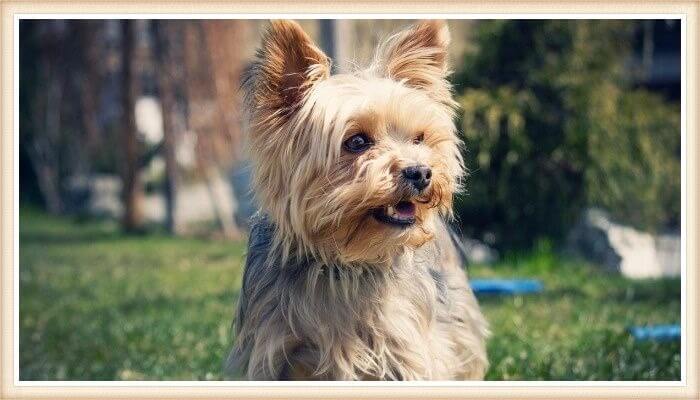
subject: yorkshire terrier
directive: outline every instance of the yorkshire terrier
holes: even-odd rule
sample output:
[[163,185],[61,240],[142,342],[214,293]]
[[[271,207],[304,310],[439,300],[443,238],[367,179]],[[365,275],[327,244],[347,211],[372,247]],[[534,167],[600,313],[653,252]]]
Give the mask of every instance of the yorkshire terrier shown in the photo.
[[256,59],[243,78],[254,186],[260,208],[252,227],[236,323],[236,341],[229,357],[229,367],[252,380],[428,380],[482,379],[488,364],[485,347],[488,327],[467,281],[457,243],[446,222],[451,218],[453,195],[459,189],[464,173],[460,145],[453,119],[456,106],[447,77],[449,32],[445,21],[423,21],[383,42],[369,67],[352,73],[331,75],[331,62],[295,21],[273,21],[265,34]]

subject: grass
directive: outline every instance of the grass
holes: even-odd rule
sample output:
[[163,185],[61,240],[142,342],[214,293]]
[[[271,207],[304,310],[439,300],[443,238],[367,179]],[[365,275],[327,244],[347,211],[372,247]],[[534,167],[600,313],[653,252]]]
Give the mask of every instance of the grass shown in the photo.
[[524,277],[541,279],[546,287],[543,293],[535,295],[481,298],[480,303],[494,333],[488,344],[488,353],[492,363],[486,379],[495,380],[680,380],[680,342],[635,342],[626,329],[632,325],[680,323],[680,279],[630,280],[579,261],[568,261],[555,256],[546,245],[527,255],[511,255],[493,268],[477,267],[470,271],[471,277]]
[[[20,215],[20,379],[25,380],[223,380],[222,363],[230,345],[230,325],[241,280],[244,243],[169,237],[162,235],[122,236],[112,222],[78,222],[23,209]],[[469,275],[476,278],[508,277],[539,278],[545,283],[544,294],[508,297],[484,297],[479,300],[494,332],[488,344],[491,365],[487,380],[680,380],[680,342],[635,342],[625,330],[629,325],[679,322],[680,318],[680,281],[676,279],[630,281],[586,264],[557,257],[545,244],[532,253],[508,256],[496,266],[470,266]]]

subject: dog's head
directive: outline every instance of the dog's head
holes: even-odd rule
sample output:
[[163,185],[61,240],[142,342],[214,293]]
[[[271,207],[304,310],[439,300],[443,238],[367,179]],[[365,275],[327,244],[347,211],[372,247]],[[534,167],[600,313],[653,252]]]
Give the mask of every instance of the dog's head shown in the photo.
[[452,199],[463,173],[459,144],[453,121],[454,102],[446,79],[449,36],[447,25],[440,21],[424,21],[393,36],[378,49],[373,63],[366,69],[347,74],[331,75],[330,61],[296,22],[274,20],[267,31],[254,63],[243,80],[249,121],[251,155],[254,171],[254,187],[261,207],[277,225],[277,237],[286,253],[292,249],[322,258],[325,262],[374,263],[386,261],[406,247],[417,247],[431,239],[435,214],[451,215]]

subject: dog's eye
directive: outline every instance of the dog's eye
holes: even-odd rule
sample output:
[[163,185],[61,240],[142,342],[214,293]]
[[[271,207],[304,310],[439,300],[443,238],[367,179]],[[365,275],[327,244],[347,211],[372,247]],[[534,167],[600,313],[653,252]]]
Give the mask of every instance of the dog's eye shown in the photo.
[[420,133],[417,137],[413,139],[413,144],[419,144],[423,142],[424,140],[424,133]]
[[373,143],[367,135],[363,133],[358,134],[354,135],[344,141],[344,148],[348,151],[354,153],[359,153],[363,152],[369,148]]

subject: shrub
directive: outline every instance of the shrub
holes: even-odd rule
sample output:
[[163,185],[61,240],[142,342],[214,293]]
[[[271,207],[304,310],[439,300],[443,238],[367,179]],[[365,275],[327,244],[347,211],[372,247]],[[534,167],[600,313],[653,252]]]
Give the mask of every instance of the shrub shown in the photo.
[[455,81],[463,111],[461,122],[465,137],[467,166],[470,171],[466,194],[457,200],[457,213],[467,234],[485,239],[501,247],[529,247],[539,238],[551,238],[557,244],[584,207],[590,205],[604,206],[622,222],[646,229],[658,229],[679,220],[680,163],[679,107],[667,105],[656,95],[630,88],[624,68],[636,22],[631,21],[485,21],[477,27],[474,51],[466,55]]
[[681,165],[680,109],[676,106],[667,105],[656,96],[642,90],[622,94],[617,105],[617,114],[607,122],[608,127],[590,135],[588,143],[590,162],[585,171],[588,204],[609,209],[615,219],[644,230],[653,231],[676,227],[680,225]]

